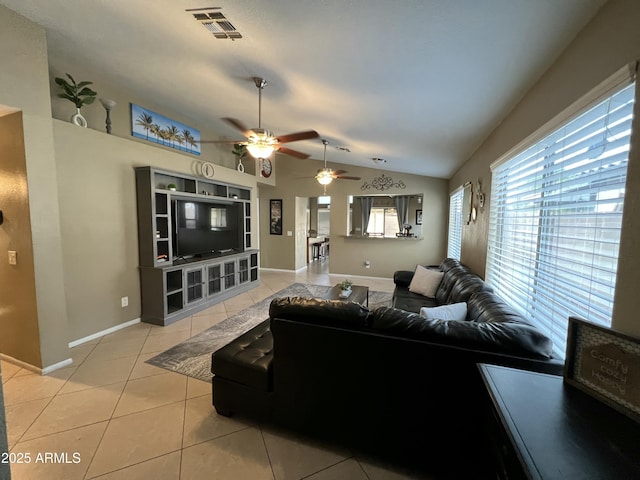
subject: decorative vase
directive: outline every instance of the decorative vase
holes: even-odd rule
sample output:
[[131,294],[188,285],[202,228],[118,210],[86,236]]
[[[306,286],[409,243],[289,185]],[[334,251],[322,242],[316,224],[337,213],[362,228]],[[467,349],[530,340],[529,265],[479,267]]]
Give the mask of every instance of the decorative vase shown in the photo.
[[341,292],[340,297],[344,298],[348,298],[352,292],[353,291],[349,288],[350,289],[343,289]]
[[76,108],[76,112],[71,118],[71,122],[76,125],[80,126],[84,128],[87,128],[87,122],[85,118],[81,115],[80,108]]

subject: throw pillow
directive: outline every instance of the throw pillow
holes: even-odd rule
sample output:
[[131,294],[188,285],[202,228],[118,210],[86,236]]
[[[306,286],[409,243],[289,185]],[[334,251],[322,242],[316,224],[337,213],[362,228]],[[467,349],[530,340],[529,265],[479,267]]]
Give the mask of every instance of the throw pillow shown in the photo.
[[467,312],[467,306],[466,302],[462,302],[434,307],[422,307],[419,314],[429,320],[455,320],[462,321],[466,320]]
[[417,265],[414,275],[409,286],[409,292],[420,294],[424,296],[433,298],[441,281],[444,274],[440,271],[436,270],[428,269],[420,265]]

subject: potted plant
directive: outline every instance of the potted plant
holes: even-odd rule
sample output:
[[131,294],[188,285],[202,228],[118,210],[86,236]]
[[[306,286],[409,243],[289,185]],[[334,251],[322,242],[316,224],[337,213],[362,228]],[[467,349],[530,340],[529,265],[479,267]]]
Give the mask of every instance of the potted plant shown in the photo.
[[177,187],[176,184],[171,183],[167,185],[167,188],[172,191],[176,191]]
[[83,105],[89,105],[95,101],[98,92],[96,92],[87,86],[94,82],[86,81],[76,82],[75,80],[70,74],[66,73],[66,75],[70,81],[70,82],[61,77],[55,77],[55,83],[62,89],[62,93],[58,93],[58,97],[66,99],[74,103],[77,112],[71,117],[71,121],[75,124],[86,128],[87,124],[86,119],[81,115],[80,110]]
[[242,159],[245,155],[247,151],[246,149],[246,145],[242,144],[234,144],[234,149],[233,147],[232,153],[237,157],[238,161],[237,170],[242,173],[244,173],[245,169],[243,164],[242,163]]
[[347,298],[351,293],[351,288],[353,284],[350,280],[344,280],[338,284],[338,286],[341,290],[341,292],[340,296]]

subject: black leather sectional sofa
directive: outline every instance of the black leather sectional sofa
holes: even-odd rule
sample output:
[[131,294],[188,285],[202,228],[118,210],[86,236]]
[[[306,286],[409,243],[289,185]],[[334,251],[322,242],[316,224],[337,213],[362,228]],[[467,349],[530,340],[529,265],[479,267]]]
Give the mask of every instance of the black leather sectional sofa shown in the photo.
[[[271,422],[357,449],[391,456],[404,461],[424,461],[431,468],[438,466],[452,472],[469,467],[480,473],[488,454],[480,428],[483,422],[485,394],[476,363],[490,363],[555,374],[562,374],[563,363],[550,357],[551,344],[548,338],[532,326],[494,295],[482,280],[456,261],[445,260],[441,266],[444,275],[435,299],[419,299],[407,291],[411,273],[397,273],[393,305],[404,308],[383,307],[372,311],[354,303],[294,297],[273,300],[269,318],[212,355],[213,403],[218,413],[225,415],[239,414],[255,420]],[[442,302],[467,301],[468,321],[427,320],[408,309],[419,309],[418,300],[432,305]]]

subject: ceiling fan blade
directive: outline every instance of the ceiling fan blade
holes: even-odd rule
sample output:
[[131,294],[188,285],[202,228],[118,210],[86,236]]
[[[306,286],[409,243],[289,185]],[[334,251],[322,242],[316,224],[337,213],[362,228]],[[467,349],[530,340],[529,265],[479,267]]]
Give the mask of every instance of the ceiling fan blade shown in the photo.
[[343,170],[335,170],[332,172],[336,175],[341,175],[345,173],[347,173],[347,171]]
[[255,136],[255,134],[252,130],[247,128],[241,121],[233,118],[225,117],[221,119],[242,133],[246,137]]
[[310,155],[308,154],[291,149],[287,148],[288,147],[279,146],[277,150],[278,153],[282,153],[285,154],[301,159],[306,159],[310,157]]
[[339,179],[356,180],[361,180],[361,177],[347,176],[338,175],[333,178]]
[[310,131],[305,131],[293,133],[277,137],[278,143],[287,143],[295,141],[310,139],[319,137],[319,134],[313,130],[308,130]]

